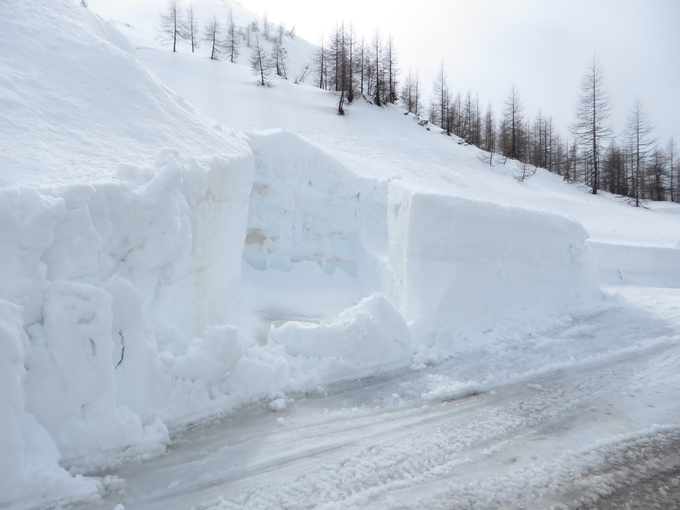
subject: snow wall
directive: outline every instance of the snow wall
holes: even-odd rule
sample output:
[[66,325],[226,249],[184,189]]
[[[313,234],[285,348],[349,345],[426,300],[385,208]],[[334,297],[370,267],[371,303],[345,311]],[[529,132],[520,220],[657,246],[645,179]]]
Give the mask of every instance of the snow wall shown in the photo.
[[571,219],[548,212],[542,212],[458,197],[412,191],[397,181],[390,183],[387,215],[389,234],[388,253],[393,280],[386,282],[387,294],[399,308],[410,325],[416,339],[427,344],[437,343],[444,347],[457,337],[491,328],[506,317],[529,309],[552,313],[568,309],[600,294],[594,258],[585,242],[588,236],[582,225]]
[[91,479],[71,477],[58,463],[76,472],[125,458],[163,452],[169,436],[164,422],[180,422],[229,406],[227,393],[216,390],[223,375],[231,370],[243,354],[236,327],[238,287],[253,169],[253,156],[244,136],[220,129],[161,84],[139,60],[133,47],[120,33],[86,9],[68,0],[7,0],[0,8],[0,25],[3,31],[0,56],[0,353],[0,504],[62,493],[95,497],[101,485]]
[[680,288],[680,248],[674,248],[639,246],[624,245],[596,242],[589,242],[598,261],[599,277],[601,282],[613,285],[627,284],[648,286]]
[[[382,181],[361,177],[300,137],[280,130],[250,136],[256,166],[243,259],[265,273],[291,270],[298,262],[315,261],[330,278],[334,271],[342,270],[356,279],[365,299],[330,322],[291,321],[270,329],[266,345],[250,348],[247,355],[271,361],[274,353],[288,361],[293,388],[304,389],[304,381],[311,381],[310,372],[317,374],[319,383],[410,365],[419,346],[448,349],[457,341],[500,324],[510,316],[527,312],[560,315],[600,295],[594,258],[585,242],[589,235],[577,221],[554,214],[413,189],[399,180]],[[291,281],[289,300],[300,300]]]
[[[75,472],[142,455],[162,452],[169,438],[166,424],[177,425],[266,396],[285,406],[284,391],[308,391],[321,384],[410,365],[418,345],[445,347],[467,332],[501,322],[506,314],[532,307],[554,314],[598,292],[583,229],[575,222],[554,215],[410,190],[402,183],[360,177],[309,142],[283,130],[244,136],[217,127],[153,78],[118,31],[69,0],[7,0],[0,10],[4,38],[0,55],[0,136],[6,144],[0,154],[0,469],[0,504],[66,492],[94,498],[101,487],[96,480],[72,477],[60,464]],[[296,276],[295,265],[317,264],[324,278],[337,279],[340,270],[356,282],[357,299],[332,320],[310,323],[291,321],[270,329],[262,342],[246,336],[236,328],[242,259],[265,274],[287,271]]]

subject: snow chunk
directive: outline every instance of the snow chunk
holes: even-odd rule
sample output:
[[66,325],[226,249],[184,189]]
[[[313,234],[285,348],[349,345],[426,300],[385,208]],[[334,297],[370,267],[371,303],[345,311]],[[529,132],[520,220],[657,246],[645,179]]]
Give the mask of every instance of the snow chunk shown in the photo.
[[270,410],[275,412],[279,412],[285,409],[286,409],[286,403],[285,399],[281,398],[271,401],[268,405],[268,406]]
[[367,367],[377,367],[383,365],[398,365],[405,366],[409,364],[412,352],[411,333],[401,314],[385,296],[376,292],[372,296],[365,298],[357,305],[342,312],[338,321],[330,324],[313,324],[291,321],[278,328],[271,328],[268,342],[285,346],[286,352],[291,356],[314,357],[332,357]]
[[170,372],[173,376],[202,381],[208,386],[213,386],[219,384],[224,376],[236,366],[237,362],[243,357],[244,353],[238,338],[238,328],[234,326],[208,326],[205,331],[202,339],[197,338],[184,355],[170,360]]

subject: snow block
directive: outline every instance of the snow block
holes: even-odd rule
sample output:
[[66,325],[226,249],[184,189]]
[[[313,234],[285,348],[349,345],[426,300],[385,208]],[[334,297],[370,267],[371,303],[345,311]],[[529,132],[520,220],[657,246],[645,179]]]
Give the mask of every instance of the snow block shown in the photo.
[[63,455],[70,458],[96,450],[110,450],[140,440],[143,433],[141,419],[126,407],[117,405],[117,397],[113,358],[111,295],[93,286],[63,281],[55,281],[48,285],[45,292],[44,319],[42,324],[36,324],[28,329],[31,345],[25,361],[28,372],[25,383],[26,407],[50,433]]
[[597,260],[600,282],[612,285],[627,284],[660,287],[667,287],[680,288],[680,248],[672,248],[623,245],[590,241],[589,244],[592,248]]
[[384,284],[390,298],[399,308],[410,323],[416,341],[430,343],[439,331],[449,328],[456,334],[486,330],[508,315],[529,308],[543,310],[550,313],[569,308],[600,293],[594,258],[586,241],[588,235],[584,228],[574,220],[551,213],[506,206],[454,196],[412,191],[396,180],[390,183],[388,201],[389,259],[392,275]]
[[24,363],[29,344],[27,336],[22,327],[22,308],[0,298],[0,460],[0,506],[10,505],[23,498],[30,497],[35,500],[38,495],[60,490],[84,497],[90,497],[98,493],[96,481],[83,478],[72,478],[70,474],[59,466],[60,455],[57,446],[44,427],[37,422],[35,416],[25,411],[26,400],[24,385],[27,373]]
[[285,346],[286,353],[294,357],[331,357],[348,362],[364,370],[376,368],[392,368],[409,365],[412,353],[411,333],[399,310],[382,294],[376,292],[372,296],[362,299],[359,304],[342,312],[336,322],[329,324],[314,324],[292,321],[270,330],[268,342]]

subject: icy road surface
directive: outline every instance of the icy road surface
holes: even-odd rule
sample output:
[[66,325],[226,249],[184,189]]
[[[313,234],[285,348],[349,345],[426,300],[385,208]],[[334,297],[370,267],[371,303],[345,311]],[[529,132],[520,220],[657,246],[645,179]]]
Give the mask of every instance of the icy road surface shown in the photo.
[[484,341],[444,362],[421,371],[409,370],[321,389],[318,395],[299,396],[278,413],[264,406],[242,410],[222,419],[176,432],[169,454],[105,474],[115,476],[101,508],[112,508],[121,502],[126,509],[347,508],[617,508],[676,508],[680,500],[680,289],[617,287],[607,291],[624,295],[591,314],[573,317],[571,323],[523,335],[507,346]]

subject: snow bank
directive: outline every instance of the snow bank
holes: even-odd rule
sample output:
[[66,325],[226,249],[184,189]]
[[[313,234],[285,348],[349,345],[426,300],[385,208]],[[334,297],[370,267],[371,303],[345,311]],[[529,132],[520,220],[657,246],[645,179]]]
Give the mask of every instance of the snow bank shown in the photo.
[[626,284],[662,287],[680,287],[680,248],[668,248],[660,247],[623,245],[590,241],[589,243],[597,259],[600,281],[611,285]]
[[458,197],[412,191],[397,181],[390,184],[388,204],[389,256],[392,278],[386,285],[390,297],[410,323],[415,339],[420,342],[432,343],[439,332],[443,345],[450,341],[444,338],[488,329],[506,316],[528,308],[554,313],[572,307],[581,301],[599,295],[599,289],[594,260],[585,242],[588,236],[580,224],[563,216]]
[[177,423],[228,405],[226,394],[215,390],[243,355],[236,327],[238,289],[254,160],[243,136],[222,131],[160,84],[140,61],[126,39],[92,13],[70,1],[8,1],[0,11],[3,40],[0,61],[0,140],[0,321],[0,426],[3,432],[0,503],[59,492],[86,498],[96,495],[98,484],[69,476],[57,463],[79,470],[163,450],[169,439],[166,423]]
[[[30,342],[19,352],[28,371],[21,385],[9,385],[13,401],[21,403],[49,433],[62,458],[69,462],[100,452],[156,450],[167,438],[167,429],[156,418],[172,421],[223,405],[211,390],[242,356],[236,329],[220,333],[216,329],[236,322],[237,296],[251,176],[249,157],[227,160],[215,157],[207,169],[175,152],[161,151],[156,168],[136,169],[136,174],[152,176],[145,184],[134,184],[132,179],[46,187],[41,190],[22,186],[0,187],[0,243],[0,299],[13,305]],[[14,418],[14,426],[24,430],[29,422]],[[128,164],[123,168],[129,177],[134,168]]]

